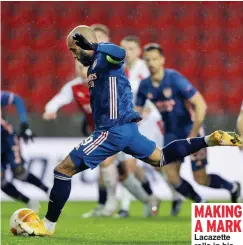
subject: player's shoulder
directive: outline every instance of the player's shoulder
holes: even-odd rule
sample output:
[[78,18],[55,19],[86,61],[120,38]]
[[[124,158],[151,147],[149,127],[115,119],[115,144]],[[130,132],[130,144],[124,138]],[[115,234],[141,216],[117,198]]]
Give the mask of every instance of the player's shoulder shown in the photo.
[[115,43],[109,42],[99,42],[99,46],[100,45],[113,44]]
[[10,91],[5,91],[1,90],[1,106],[5,106],[13,103],[14,98],[18,97],[20,96],[18,96],[12,92]]
[[0,90],[2,91],[0,91],[1,93],[1,97],[12,96],[16,95],[11,91]]
[[174,69],[167,68],[165,69],[166,75],[170,80],[173,83],[171,84],[175,84],[175,85],[181,82],[189,82],[180,72]]
[[165,71],[168,76],[177,77],[178,76],[182,76],[182,74],[178,71],[174,69],[170,68],[166,68]]
[[0,91],[1,95],[1,96],[7,94],[11,93],[8,91],[2,90]]
[[101,51],[101,49],[103,49],[106,45],[106,49],[108,47],[112,47],[119,46],[112,42],[99,42],[98,44],[97,51]]
[[[93,68],[90,70],[96,69],[96,70],[101,68],[102,69],[106,67],[111,64],[116,64],[116,61],[114,57],[121,55],[120,53],[122,49],[123,53],[124,51],[124,55],[122,52],[122,56],[125,56],[125,50],[124,50],[115,44],[111,42],[100,42],[102,43],[98,43],[98,45],[97,49],[95,53],[94,61],[91,67]],[[122,65],[124,63],[122,62],[121,62]],[[120,64],[120,62],[118,63]]]

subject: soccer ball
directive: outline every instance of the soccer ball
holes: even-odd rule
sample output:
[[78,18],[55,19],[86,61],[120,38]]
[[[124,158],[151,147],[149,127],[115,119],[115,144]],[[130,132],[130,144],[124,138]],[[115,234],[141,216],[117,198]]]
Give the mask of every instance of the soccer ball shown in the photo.
[[38,221],[40,220],[37,214],[37,213],[30,209],[26,208],[22,208],[14,212],[10,219],[10,229],[13,235],[23,236],[27,236],[31,235],[23,229],[22,230],[21,224],[25,222],[29,222]]

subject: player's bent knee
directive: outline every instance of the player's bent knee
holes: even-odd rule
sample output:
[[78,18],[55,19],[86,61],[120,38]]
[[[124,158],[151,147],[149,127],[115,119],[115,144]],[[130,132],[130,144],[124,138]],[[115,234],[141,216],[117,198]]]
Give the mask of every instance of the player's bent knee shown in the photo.
[[79,172],[79,171],[71,159],[69,155],[57,165],[54,170],[58,172],[71,177],[72,176],[78,172]]

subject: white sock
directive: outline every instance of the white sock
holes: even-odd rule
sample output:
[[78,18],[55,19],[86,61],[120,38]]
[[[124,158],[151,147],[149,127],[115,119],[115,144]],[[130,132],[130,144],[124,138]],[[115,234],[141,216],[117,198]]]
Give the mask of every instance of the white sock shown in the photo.
[[209,140],[210,136],[211,135],[206,135],[208,136],[204,136],[204,140],[207,145],[210,146]]
[[129,174],[127,178],[122,182],[123,184],[131,194],[133,194],[136,198],[144,203],[147,203],[149,199],[149,198],[148,194],[144,191],[140,182],[134,175],[135,174]]
[[117,179],[117,169],[115,165],[116,164],[112,164],[107,167],[102,167],[101,170],[101,174],[104,182],[104,186],[106,187],[108,197],[110,196],[114,196],[116,195]]
[[122,185],[121,186],[121,209],[127,211],[129,211],[130,206],[131,202],[131,195],[126,188]]
[[44,219],[44,224],[48,231],[53,231],[55,228],[57,222],[53,222],[49,221],[45,216]]
[[102,167],[101,170],[102,177],[104,182],[104,186],[106,187],[107,193],[107,200],[105,204],[104,209],[110,212],[110,213],[114,212],[117,208],[118,203],[117,200],[116,196],[117,178],[117,169],[115,165],[116,164],[112,164],[107,167]]

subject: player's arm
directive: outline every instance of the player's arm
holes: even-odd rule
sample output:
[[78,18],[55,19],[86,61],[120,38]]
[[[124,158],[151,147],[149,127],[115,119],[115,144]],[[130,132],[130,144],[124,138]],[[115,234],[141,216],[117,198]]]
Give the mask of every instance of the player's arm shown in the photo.
[[97,51],[106,54],[106,59],[109,63],[117,65],[121,63],[124,59],[126,54],[124,49],[114,44],[110,43],[106,43],[102,44],[98,44],[98,46]]
[[18,95],[11,92],[2,92],[1,95],[1,102],[3,106],[12,105],[10,104],[14,105],[17,111],[19,117],[20,123],[20,125],[19,136],[23,138],[26,143],[29,139],[33,140],[33,135],[32,131],[29,126],[27,112],[23,99],[19,96]]
[[84,36],[78,33],[75,33],[73,36],[74,41],[75,39],[75,44],[85,50],[91,50],[103,53],[106,55],[106,59],[109,63],[114,64],[119,64],[124,60],[126,53],[125,55],[125,50],[118,46],[114,44],[110,43],[92,43],[87,40]]
[[145,89],[146,89],[145,86],[144,82],[142,81],[139,86],[135,100],[135,111],[139,112],[141,116],[143,113],[144,107],[147,99]]
[[203,97],[192,85],[187,79],[180,74],[175,72],[174,77],[174,84],[176,87],[181,96],[186,100],[190,102],[190,103],[193,107],[194,111],[194,117],[193,126],[190,133],[189,133],[188,137],[197,137],[197,136],[202,125],[206,115],[207,107],[206,103]]
[[25,105],[23,99],[18,95],[11,92],[5,92],[5,95],[8,101],[8,105],[14,105],[17,111],[19,117],[20,123],[27,123],[28,121],[27,113]]
[[[239,115],[237,119],[237,124],[236,127],[237,125],[237,129],[241,135],[241,136],[243,140],[243,102],[241,108]],[[243,150],[243,146],[241,149]]]
[[43,114],[43,119],[47,120],[51,120],[56,119],[57,115],[57,111],[62,107],[72,102],[73,101],[72,82],[72,81],[63,86],[59,93],[54,96],[46,105],[45,107],[45,111]]
[[190,133],[188,137],[190,138],[195,137],[197,137],[199,131],[204,121],[206,115],[207,107],[206,103],[202,95],[198,92],[196,92],[196,94],[192,96],[189,100],[189,102],[193,105],[194,109],[195,116],[194,119],[193,126]]

